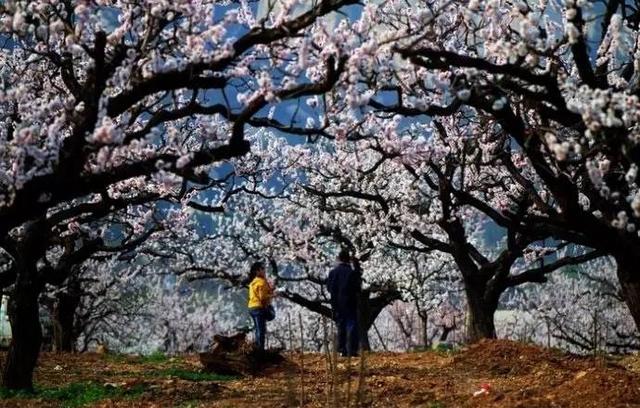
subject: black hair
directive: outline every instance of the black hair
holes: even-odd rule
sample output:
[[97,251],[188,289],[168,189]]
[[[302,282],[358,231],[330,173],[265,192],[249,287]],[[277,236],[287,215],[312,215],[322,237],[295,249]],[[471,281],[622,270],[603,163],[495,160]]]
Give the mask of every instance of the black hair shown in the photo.
[[339,253],[338,256],[338,260],[341,262],[345,263],[349,263],[351,259],[351,258],[350,254],[348,250],[344,248],[342,248]]
[[264,269],[264,263],[259,261],[252,263],[249,274],[249,281],[252,281],[256,276],[258,271],[262,269]]

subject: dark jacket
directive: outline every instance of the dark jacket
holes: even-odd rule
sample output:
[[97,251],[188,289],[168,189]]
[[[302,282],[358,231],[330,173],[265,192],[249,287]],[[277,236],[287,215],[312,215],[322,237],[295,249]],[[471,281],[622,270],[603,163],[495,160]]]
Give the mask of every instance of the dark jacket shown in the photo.
[[353,269],[349,264],[341,263],[330,271],[327,281],[327,287],[331,297],[331,303],[334,311],[341,314],[350,313],[356,313],[358,301],[358,296],[361,286],[361,279],[360,274]]

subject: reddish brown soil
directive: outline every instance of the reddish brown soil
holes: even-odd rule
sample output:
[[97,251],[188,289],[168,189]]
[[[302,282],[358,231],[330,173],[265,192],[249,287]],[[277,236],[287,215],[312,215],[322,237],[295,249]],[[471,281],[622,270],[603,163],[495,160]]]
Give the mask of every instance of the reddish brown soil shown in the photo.
[[[290,355],[288,364],[267,370],[263,376],[223,382],[207,381],[198,382],[147,375],[151,371],[168,366],[198,371],[199,365],[196,356],[187,356],[161,363],[139,363],[132,359],[115,359],[109,356],[91,354],[73,355],[44,354],[35,378],[39,385],[51,387],[76,382],[120,383],[124,388],[143,383],[146,391],[135,399],[103,401],[92,406],[145,407],[277,407],[298,406],[304,388],[304,406],[313,407],[332,406],[330,401],[337,400],[333,406],[347,407],[347,388],[351,389],[349,400],[352,407],[359,398],[361,406],[386,407],[508,407],[537,408],[548,407],[595,408],[640,407],[640,358],[633,356],[622,359],[583,357],[508,341],[485,341],[451,354],[431,352],[396,354],[390,352],[366,355],[364,375],[359,372],[359,359],[340,359],[334,381],[338,383],[338,391],[329,393],[331,381],[325,356],[317,354],[305,354],[301,363],[299,355]],[[0,402],[0,407],[27,407],[60,406],[60,402],[34,399],[11,399]],[[489,394],[472,396],[484,383],[490,386]],[[358,397],[358,383],[363,376],[365,380]]]

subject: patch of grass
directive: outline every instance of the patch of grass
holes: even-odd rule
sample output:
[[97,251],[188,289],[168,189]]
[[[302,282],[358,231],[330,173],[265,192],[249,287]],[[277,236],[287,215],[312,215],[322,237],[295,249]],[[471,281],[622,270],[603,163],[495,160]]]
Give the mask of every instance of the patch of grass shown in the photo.
[[23,390],[12,390],[4,388],[0,388],[0,400],[9,399],[13,398],[16,399],[21,399],[32,398],[36,396],[36,392],[32,392]]
[[123,363],[128,362],[131,358],[131,356],[124,354],[105,354],[104,357],[107,361],[115,363]]
[[112,354],[106,354],[105,359],[113,363],[143,364],[161,364],[166,363],[172,361],[172,359],[161,351],[154,351],[153,353],[145,355],[141,355],[119,354],[120,353]]
[[182,408],[196,408],[200,406],[200,402],[197,400],[190,400],[182,403],[177,407]]
[[118,387],[100,384],[92,382],[86,382],[82,383],[72,383],[61,387],[41,388],[36,388],[34,392],[16,391],[0,389],[0,399],[26,399],[35,398],[52,401],[53,400],[61,402],[61,406],[67,408],[73,408],[86,406],[105,399],[134,399],[145,393],[145,386],[142,384],[138,384],[131,387]]
[[163,363],[167,358],[161,353],[156,353],[147,356],[131,354],[104,354],[104,360],[115,365],[135,365],[147,363]]
[[441,345],[439,344],[433,347],[425,347],[421,346],[412,348],[411,351],[417,353],[428,352],[435,353],[439,355],[450,355],[458,353],[460,350],[460,348],[456,346],[446,345]]
[[238,377],[195,371],[174,367],[173,368],[151,371],[148,375],[156,377],[170,377],[182,379],[184,380],[197,382],[202,381],[228,381],[237,379]]
[[456,345],[445,343],[441,343],[436,345],[428,350],[425,351],[428,351],[433,352],[439,355],[448,356],[458,353],[460,351],[460,347]]
[[160,351],[156,351],[150,354],[138,357],[138,362],[143,363],[164,363],[168,361],[169,361],[169,357],[167,355]]

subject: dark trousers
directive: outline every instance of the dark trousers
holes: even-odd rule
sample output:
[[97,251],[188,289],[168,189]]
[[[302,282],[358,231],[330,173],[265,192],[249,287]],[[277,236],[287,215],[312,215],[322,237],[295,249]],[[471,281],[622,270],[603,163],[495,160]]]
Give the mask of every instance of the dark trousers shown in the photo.
[[251,316],[253,320],[254,325],[255,341],[256,347],[260,350],[265,350],[266,328],[266,321],[265,310],[261,308],[249,309],[249,311]]
[[357,316],[352,313],[344,314],[336,313],[336,322],[338,334],[338,350],[342,355],[351,356],[357,356],[359,351],[359,340]]

